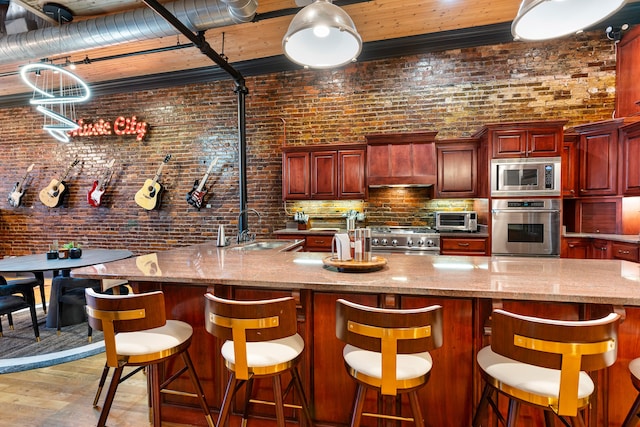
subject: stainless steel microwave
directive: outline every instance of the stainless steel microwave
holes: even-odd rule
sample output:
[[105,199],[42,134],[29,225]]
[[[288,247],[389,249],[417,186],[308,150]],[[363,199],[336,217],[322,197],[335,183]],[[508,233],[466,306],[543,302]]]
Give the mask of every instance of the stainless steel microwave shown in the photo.
[[491,160],[491,196],[495,197],[528,196],[559,196],[561,192],[561,157],[546,157],[544,158],[527,158],[495,159]]
[[439,231],[464,231],[473,232],[477,231],[477,213],[473,211],[443,211],[441,212],[436,212],[435,221],[436,219],[435,228]]

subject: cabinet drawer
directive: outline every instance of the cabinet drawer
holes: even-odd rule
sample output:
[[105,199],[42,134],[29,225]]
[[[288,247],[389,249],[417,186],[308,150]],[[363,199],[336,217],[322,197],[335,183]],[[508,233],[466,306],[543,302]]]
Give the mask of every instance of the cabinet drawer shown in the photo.
[[638,262],[638,257],[639,251],[637,245],[620,243],[615,243],[615,241],[612,245],[612,256],[617,259],[628,260],[626,261]]
[[311,235],[312,236],[306,236],[305,250],[312,252],[331,252],[331,247],[333,236],[331,235],[319,235],[315,236]]
[[470,253],[481,254],[486,254],[487,239],[483,238],[478,239],[464,238],[457,238],[441,237],[441,250],[442,254]]

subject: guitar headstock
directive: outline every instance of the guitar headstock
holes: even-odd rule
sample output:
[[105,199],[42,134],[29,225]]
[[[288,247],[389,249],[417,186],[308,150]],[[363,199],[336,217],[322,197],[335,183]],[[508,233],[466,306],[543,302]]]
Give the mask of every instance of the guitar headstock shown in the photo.
[[106,166],[108,169],[112,168],[115,162],[115,159],[111,159],[107,164]]
[[168,163],[172,156],[171,154],[167,154],[164,159],[163,162],[164,164]]
[[74,167],[79,163],[79,159],[77,158],[76,157],[70,166],[71,167],[69,168]]
[[32,171],[35,165],[36,164],[32,164],[28,167],[27,172],[27,173]]

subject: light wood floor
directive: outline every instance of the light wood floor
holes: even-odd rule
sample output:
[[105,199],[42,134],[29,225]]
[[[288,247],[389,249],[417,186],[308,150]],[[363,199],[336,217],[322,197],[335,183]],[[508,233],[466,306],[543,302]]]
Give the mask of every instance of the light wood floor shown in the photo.
[[[103,353],[91,357],[67,363],[39,369],[0,375],[0,427],[22,426],[27,427],[85,427],[97,425],[101,407],[93,408],[92,404],[105,361],[105,357]],[[146,380],[146,376],[140,372],[119,385],[107,422],[107,426],[128,427],[149,426]],[[50,279],[46,281],[45,296],[49,299]],[[185,425],[170,423],[162,423],[167,427],[180,427]],[[102,405],[106,391],[106,387],[98,404]],[[36,297],[39,301],[39,290],[35,289]],[[39,315],[42,307],[38,306]]]

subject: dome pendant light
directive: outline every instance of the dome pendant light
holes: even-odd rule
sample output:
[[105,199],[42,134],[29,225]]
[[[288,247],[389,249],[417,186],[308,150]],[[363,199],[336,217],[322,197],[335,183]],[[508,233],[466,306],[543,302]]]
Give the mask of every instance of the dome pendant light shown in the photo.
[[517,15],[512,24],[512,34],[516,40],[526,40],[533,41],[550,39],[572,34],[591,26],[605,19],[621,9],[627,0],[523,0]]
[[292,61],[305,67],[322,69],[342,66],[356,60],[362,49],[362,40],[350,16],[341,8],[332,4],[331,0],[316,0],[311,4],[307,5],[297,13],[291,22],[282,42],[285,55]]

